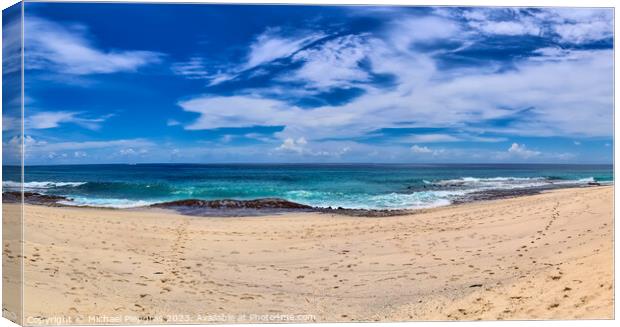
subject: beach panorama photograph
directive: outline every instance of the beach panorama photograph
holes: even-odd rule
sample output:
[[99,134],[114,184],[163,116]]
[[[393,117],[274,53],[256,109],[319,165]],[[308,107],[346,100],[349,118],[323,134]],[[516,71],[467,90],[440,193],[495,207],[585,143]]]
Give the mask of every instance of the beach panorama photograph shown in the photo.
[[178,4],[22,1],[2,11],[2,111],[3,317],[24,325],[46,325],[379,322],[477,320],[565,320],[614,318],[613,110],[614,106],[613,8],[443,6]]

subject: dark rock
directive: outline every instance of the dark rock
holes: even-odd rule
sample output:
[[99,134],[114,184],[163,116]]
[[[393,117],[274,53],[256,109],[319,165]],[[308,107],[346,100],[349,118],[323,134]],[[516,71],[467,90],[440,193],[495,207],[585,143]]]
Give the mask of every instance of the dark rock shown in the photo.
[[218,200],[208,200],[190,199],[159,203],[154,204],[149,207],[171,209],[184,214],[202,216],[252,216],[282,213],[290,211],[310,211],[345,215],[359,217],[384,217],[410,214],[412,210],[382,210],[350,209],[339,207],[335,209],[331,207],[322,208],[305,205],[278,198],[264,198],[252,200],[234,200],[230,199]]
[[313,207],[277,198],[261,198],[263,199],[247,200],[235,200],[231,199],[215,200],[207,200],[191,199],[167,202],[159,203],[151,205],[151,207],[168,208],[182,207],[191,208],[227,209],[310,209]]
[[[23,199],[24,203],[30,204],[49,205],[58,205],[58,202],[63,201],[70,201],[71,199],[63,196],[49,195],[32,192],[23,192]],[[2,201],[8,203],[21,203],[22,199],[21,192],[10,191],[12,192],[3,192],[2,197]]]
[[312,208],[316,211],[324,213],[337,214],[358,217],[389,217],[393,216],[406,215],[415,212],[414,210],[402,209],[384,209],[382,210],[378,209],[374,210],[366,209],[350,209],[339,207],[336,209],[330,207],[326,208]]
[[530,195],[540,194],[543,188],[525,188],[523,189],[502,189],[486,190],[469,193],[454,200],[453,201],[454,204],[459,204],[477,201],[484,201],[517,197],[521,196]]
[[3,192],[2,197],[2,202],[5,203],[18,203],[22,202],[22,197],[20,192]]

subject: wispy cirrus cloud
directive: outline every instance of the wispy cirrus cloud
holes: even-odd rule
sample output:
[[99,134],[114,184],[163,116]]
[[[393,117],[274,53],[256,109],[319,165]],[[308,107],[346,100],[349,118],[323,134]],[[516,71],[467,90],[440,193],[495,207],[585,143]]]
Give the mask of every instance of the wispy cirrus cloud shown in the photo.
[[460,11],[450,10],[440,10],[448,16],[456,15],[464,18],[467,24],[475,31],[488,34],[513,36],[522,35],[529,35],[545,37],[569,44],[580,44],[613,38],[613,12],[607,8],[548,8],[542,9],[520,8],[468,8]]
[[[127,144],[87,150],[55,150],[58,158],[78,160],[74,153],[82,151],[89,160],[96,160],[95,151],[120,161],[139,160],[222,161],[287,161],[312,162],[321,160],[406,162],[418,160],[453,161],[484,160],[540,162],[570,158],[573,152],[589,161],[592,152],[607,160],[605,144],[612,138],[613,96],[613,49],[610,10],[530,8],[357,8],[341,7],[325,16],[319,7],[297,19],[274,14],[250,25],[221,28],[204,22],[205,30],[184,30],[184,37],[158,40],[153,47],[172,54],[168,58],[143,56],[140,51],[116,49],[99,41],[110,41],[95,24],[91,34],[84,26],[57,22],[51,28],[69,48],[57,49],[47,43],[41,48],[61,59],[51,60],[42,55],[31,63],[41,71],[36,80],[44,88],[46,72],[68,88],[86,79],[111,82],[108,87],[86,89],[80,100],[90,101],[91,91],[110,98],[111,91],[126,95],[129,104],[141,103],[118,116],[154,118],[145,120],[144,136],[159,139],[159,129],[169,127],[170,154],[160,155],[151,148]],[[45,104],[39,108],[64,108],[59,112],[45,112],[31,124],[36,139],[62,132],[61,126],[95,129],[107,120],[101,113],[115,101],[107,101],[88,115],[74,102],[62,107]],[[144,68],[159,61],[167,64],[173,53],[176,61],[169,64],[169,75],[157,73],[128,86],[135,76],[123,74],[94,77],[88,75],[121,72],[151,73]],[[86,53],[84,63],[64,53]],[[93,57],[104,63],[99,68],[89,68]],[[180,110],[169,110],[176,98]],[[589,146],[575,147],[573,139]],[[111,133],[110,129],[100,129],[102,134]],[[69,68],[63,60],[75,63]],[[597,145],[604,150],[591,150]],[[217,37],[208,34],[217,30]]]
[[134,72],[141,67],[161,62],[164,55],[158,52],[136,50],[100,49],[94,43],[85,26],[77,24],[60,24],[40,17],[28,16],[25,20],[25,68],[35,70],[40,69],[53,70],[58,73],[75,75],[104,74],[123,72]]
[[461,11],[450,11],[448,15],[459,15],[464,18],[467,25],[474,32],[490,35],[503,35],[508,36],[531,35],[535,36],[543,34],[543,24],[541,24],[541,20],[525,11],[520,10],[516,8],[469,8]]
[[247,54],[242,62],[224,65],[210,65],[208,61],[205,57],[195,56],[186,61],[177,62],[172,65],[172,71],[176,74],[191,79],[203,79],[208,80],[208,85],[212,86],[238,78],[243,73],[260,66],[268,64],[276,60],[284,58],[288,58],[308,45],[325,36],[321,33],[301,31],[291,35],[288,35],[279,28],[269,28],[260,34],[249,44]]
[[21,62],[21,54],[22,46],[21,42],[22,28],[21,19],[15,17],[17,13],[13,10],[4,12],[4,21],[2,31],[2,54],[3,76],[7,76],[9,74],[19,73],[22,67]]
[[301,109],[292,107],[281,101],[248,96],[232,96],[228,97],[216,96],[204,96],[180,102],[179,105],[186,111],[200,114],[199,118],[193,122],[184,127],[189,130],[195,130],[212,129],[224,127],[230,128],[254,126],[274,126],[284,124],[295,119],[295,115],[302,114]]
[[462,39],[465,35],[457,22],[438,15],[431,15],[421,17],[417,16],[411,17],[397,17],[391,20],[386,29],[382,38],[389,44],[396,49],[402,52],[410,52],[412,46],[439,40],[454,39]]
[[207,64],[204,58],[200,57],[193,57],[188,60],[183,62],[176,62],[171,65],[171,69],[174,74],[182,76],[189,79],[208,79],[214,76],[208,72]]
[[[338,106],[324,106],[308,109],[302,109],[280,100],[252,95],[220,96],[201,96],[178,103],[184,110],[201,114],[199,118],[185,127],[192,130],[263,125],[284,125],[283,137],[296,137],[312,135],[316,138],[345,136],[354,137],[382,128],[395,127],[408,127],[402,122],[412,122],[409,127],[459,126],[476,134],[480,132],[480,126],[467,127],[473,122],[482,123],[512,116],[523,108],[534,107],[527,115],[521,115],[519,120],[502,127],[489,125],[482,128],[496,133],[543,136],[573,135],[594,136],[609,136],[611,132],[611,104],[612,98],[611,51],[604,50],[588,52],[571,61],[523,62],[517,70],[492,74],[472,74],[448,80],[436,80],[432,74],[426,79],[406,80],[409,73],[407,64],[400,65],[393,63],[391,73],[403,78],[398,88],[393,90],[371,90],[351,102]],[[560,79],[556,76],[576,76],[569,79]],[[581,124],[585,119],[592,124]]]
[[173,74],[181,76],[188,79],[197,80],[206,80],[208,85],[211,86],[217,85],[224,82],[235,79],[242,70],[230,68],[231,67],[215,67],[209,64],[205,58],[201,57],[193,57],[186,61],[176,62],[171,65],[171,70]]
[[94,118],[89,118],[83,117],[83,113],[64,111],[48,111],[44,112],[39,112],[27,116],[24,124],[26,129],[47,129],[60,127],[63,124],[74,124],[92,130],[98,130],[103,122],[104,122],[114,115],[110,114]]
[[[186,129],[195,130],[260,126],[282,126],[283,130],[274,135],[283,142],[275,149],[297,149],[290,154],[306,155],[318,153],[327,140],[365,139],[382,128],[449,127],[450,133],[417,133],[390,139],[401,144],[413,144],[412,152],[418,154],[431,153],[438,156],[448,153],[468,155],[467,151],[439,151],[422,144],[435,143],[506,143],[515,135],[535,137],[607,137],[611,136],[612,78],[612,50],[588,49],[579,50],[545,46],[532,51],[530,55],[513,62],[511,70],[490,70],[485,67],[470,67],[448,70],[440,68],[437,57],[454,49],[423,51],[425,46],[455,40],[465,42],[491,34],[506,37],[552,33],[556,27],[541,23],[541,17],[518,11],[512,12],[512,19],[506,18],[508,13],[489,13],[485,11],[471,11],[464,22],[466,27],[445,17],[409,18],[389,23],[381,33],[350,34],[326,38],[291,55],[292,62],[301,63],[274,80],[273,87],[237,91],[233,96],[205,95],[178,102],[185,111],[201,114],[199,118],[186,125]],[[342,104],[301,108],[276,91],[282,82],[304,85],[306,93],[313,89],[330,90],[343,87],[363,87],[363,94]],[[508,151],[501,152],[502,160],[536,158],[543,160],[553,157],[515,142]],[[377,74],[391,76],[395,82],[393,87],[387,89],[367,83],[370,77]],[[554,13],[560,23],[567,21]]]
[[607,8],[554,8],[546,11],[542,11],[537,16],[542,18],[543,20],[552,22],[552,29],[560,38],[563,42],[579,44],[613,38],[613,11]]
[[362,61],[367,58],[369,52],[372,48],[365,39],[365,35],[347,35],[326,41],[320,47],[301,50],[291,57],[294,62],[301,62],[302,66],[291,75],[282,77],[281,80],[293,82],[306,82],[310,88],[327,89],[338,87],[350,87],[356,84],[367,82],[370,77],[369,72],[361,67]]
[[289,36],[284,35],[280,28],[270,28],[265,31],[256,37],[255,41],[250,46],[247,61],[241,66],[243,70],[253,68],[263,64],[268,63],[280,58],[289,57],[304,47],[324,36],[322,33],[310,32],[312,33],[301,33]]

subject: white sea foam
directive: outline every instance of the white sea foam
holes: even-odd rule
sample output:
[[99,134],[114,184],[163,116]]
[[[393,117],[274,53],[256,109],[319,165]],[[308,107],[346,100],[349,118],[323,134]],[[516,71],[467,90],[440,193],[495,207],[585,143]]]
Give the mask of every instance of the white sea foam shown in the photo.
[[[413,209],[437,207],[451,204],[455,199],[472,192],[500,189],[519,189],[537,187],[548,185],[583,185],[596,181],[593,177],[571,180],[553,180],[543,177],[494,177],[488,178],[462,177],[462,178],[432,181],[426,180],[422,181],[427,189],[404,193],[395,192],[383,194],[352,193],[312,190],[297,190],[286,192],[282,197],[288,200],[316,207],[341,207],[351,209]],[[115,199],[80,197],[71,196],[73,200],[59,202],[66,205],[118,208],[131,208],[145,206],[158,202],[145,200]],[[42,181],[23,183],[24,190],[44,193],[55,188],[71,188],[86,184],[85,182],[62,182]],[[13,181],[3,181],[3,187],[7,189],[20,190],[21,183]],[[180,192],[188,196],[193,195],[195,190],[194,187],[171,193],[175,194]],[[428,185],[442,187],[439,189],[428,189]],[[598,183],[605,184],[613,184],[613,181]]]
[[301,190],[290,191],[286,193],[285,198],[292,201],[316,207],[341,207],[349,209],[412,209],[429,208],[448,205],[461,196],[478,191],[519,189],[541,187],[555,184],[566,185],[578,185],[596,181],[593,177],[576,180],[550,180],[544,177],[496,177],[486,178],[464,177],[463,178],[444,180],[433,182],[424,179],[423,184],[447,187],[445,190],[422,190],[409,193],[365,194],[350,194],[339,192],[332,192]]
[[441,180],[433,184],[440,185],[448,185],[471,184],[494,183],[502,182],[507,183],[511,182],[515,183],[532,182],[546,181],[547,179],[543,177],[529,177],[525,178],[513,177],[499,177],[485,178],[465,177],[455,179]]
[[155,202],[139,200],[119,199],[88,198],[80,197],[76,197],[71,200],[59,201],[60,204],[71,206],[86,206],[97,207],[116,208],[120,209],[129,208],[141,207],[150,205],[155,203]]
[[543,177],[502,177],[484,178],[465,177],[461,178],[437,181],[433,184],[443,186],[453,186],[467,188],[473,188],[477,190],[502,189],[516,189],[538,187],[555,184],[558,185],[585,184],[596,181],[593,177],[584,178],[576,180],[553,180]]
[[339,192],[329,192],[298,190],[287,192],[285,198],[292,201],[316,207],[330,207],[334,208],[341,207],[349,209],[412,209],[429,208],[447,205],[451,204],[453,199],[459,196],[467,193],[467,191],[460,190],[448,191],[423,191],[408,193],[398,193],[394,192],[385,194],[347,194]]
[[[44,181],[42,182],[27,182],[23,183],[23,185],[24,189],[29,190],[38,190],[55,188],[62,187],[75,187],[86,184],[86,182],[58,182]],[[13,181],[3,181],[3,187],[9,189],[21,189],[22,183]]]
[[384,209],[416,209],[437,207],[451,204],[453,199],[458,196],[463,195],[467,192],[463,191],[419,191],[421,192],[405,193],[393,193],[370,196],[369,199],[370,203],[375,205],[375,208]]

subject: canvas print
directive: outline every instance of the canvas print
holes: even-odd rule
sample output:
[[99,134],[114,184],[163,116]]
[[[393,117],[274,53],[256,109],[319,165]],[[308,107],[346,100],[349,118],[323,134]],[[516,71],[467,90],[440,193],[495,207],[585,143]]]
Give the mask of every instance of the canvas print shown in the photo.
[[613,319],[614,308],[613,227],[613,8],[271,5],[25,2],[3,10],[3,247],[3,316],[24,325],[365,322],[460,320]]

